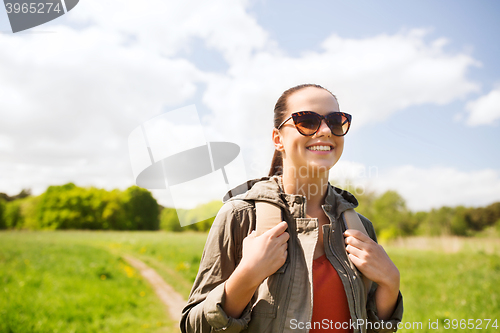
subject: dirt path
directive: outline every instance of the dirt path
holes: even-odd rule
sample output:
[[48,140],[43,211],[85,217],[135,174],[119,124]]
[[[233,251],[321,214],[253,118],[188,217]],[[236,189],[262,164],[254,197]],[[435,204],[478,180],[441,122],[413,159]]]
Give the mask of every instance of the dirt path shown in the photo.
[[186,303],[186,300],[168,284],[163,279],[156,271],[148,266],[143,262],[129,255],[124,255],[123,258],[132,266],[138,270],[141,274],[152,286],[154,290],[163,303],[167,306],[170,317],[179,323],[182,310]]

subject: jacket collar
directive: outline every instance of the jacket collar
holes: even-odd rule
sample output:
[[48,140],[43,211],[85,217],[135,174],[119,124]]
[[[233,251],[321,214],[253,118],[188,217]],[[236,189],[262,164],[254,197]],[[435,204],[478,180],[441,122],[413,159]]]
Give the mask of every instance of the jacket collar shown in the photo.
[[[281,177],[277,176],[268,177],[250,180],[238,186],[227,192],[223,199],[224,203],[235,199],[248,200],[255,200],[266,201],[277,205],[285,209],[295,203],[301,204],[305,202],[305,196],[299,195],[287,194],[283,192],[282,186]],[[358,207],[358,200],[349,192],[333,186],[329,182],[324,206],[325,210],[339,217],[342,212],[348,209]]]

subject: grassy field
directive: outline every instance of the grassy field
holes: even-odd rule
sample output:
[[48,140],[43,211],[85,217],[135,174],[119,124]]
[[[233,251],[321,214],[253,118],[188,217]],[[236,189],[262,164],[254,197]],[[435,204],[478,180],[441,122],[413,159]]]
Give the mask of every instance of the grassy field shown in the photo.
[[[129,232],[52,231],[48,232],[0,232],[0,332],[176,332],[176,325],[167,319],[166,310],[146,283],[133,268],[127,265],[120,257],[124,254],[130,254],[148,263],[186,298],[195,277],[207,233]],[[482,327],[481,332],[498,332],[490,322],[487,330],[485,318],[495,320],[500,324],[500,241],[488,239],[449,239],[411,239],[386,245],[387,251],[401,271],[401,286],[405,307],[404,323],[422,322],[422,329],[402,329],[401,332],[461,332],[469,329],[460,329],[460,320],[473,319],[474,327]],[[428,329],[429,320],[434,323],[438,320],[439,330]],[[445,329],[448,318],[450,329]],[[452,329],[454,322],[459,328]]]
[[195,233],[177,234],[146,232],[93,232],[79,231],[57,232],[0,232],[0,332],[177,332],[176,325],[168,319],[165,308],[141,276],[121,258],[122,253],[129,253],[148,262],[187,298],[207,234]]
[[[486,330],[486,319],[498,319],[496,324],[500,325],[500,265],[500,255],[496,254],[488,254],[483,252],[469,253],[465,252],[447,253],[425,250],[417,250],[402,248],[388,250],[389,254],[401,272],[401,291],[403,295],[405,308],[404,322],[422,322],[424,331],[439,332],[461,332],[466,331],[470,329],[452,329],[453,319],[466,321],[473,318],[474,327],[482,327],[482,332],[496,332],[500,330],[492,328],[492,322]],[[434,322],[438,321],[439,330],[428,330],[429,321]],[[423,330],[402,330],[410,332],[417,332]],[[450,329],[446,329],[445,324],[449,324]]]

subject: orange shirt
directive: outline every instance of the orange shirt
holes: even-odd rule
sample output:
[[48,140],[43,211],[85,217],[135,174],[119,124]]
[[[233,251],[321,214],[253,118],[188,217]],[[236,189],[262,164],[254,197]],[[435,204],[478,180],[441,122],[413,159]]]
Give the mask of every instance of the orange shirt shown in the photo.
[[343,285],[337,272],[326,257],[326,254],[313,261],[313,311],[311,323],[311,328],[309,332],[328,332],[332,331],[339,332],[352,332],[349,324],[351,319],[347,299]]

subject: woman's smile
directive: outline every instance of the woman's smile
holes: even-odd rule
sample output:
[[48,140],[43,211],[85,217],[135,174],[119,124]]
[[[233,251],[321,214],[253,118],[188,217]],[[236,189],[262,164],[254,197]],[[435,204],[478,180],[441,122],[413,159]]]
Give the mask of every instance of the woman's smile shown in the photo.
[[306,147],[306,149],[316,154],[323,154],[321,155],[327,154],[333,152],[334,148],[332,145],[323,143],[317,143]]

